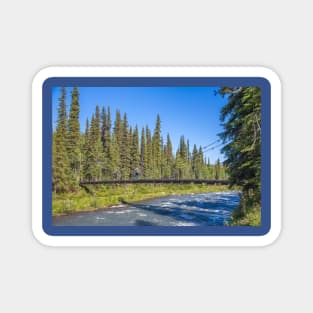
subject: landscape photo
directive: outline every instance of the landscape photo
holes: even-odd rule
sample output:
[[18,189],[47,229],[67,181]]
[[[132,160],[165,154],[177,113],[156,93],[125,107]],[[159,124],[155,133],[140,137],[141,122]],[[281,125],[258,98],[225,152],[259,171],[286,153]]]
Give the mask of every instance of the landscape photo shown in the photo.
[[242,86],[231,87],[223,86],[200,87],[192,86],[146,87],[60,87],[52,88],[52,221],[54,226],[186,226],[194,227],[201,226],[212,227],[261,226],[261,88]]

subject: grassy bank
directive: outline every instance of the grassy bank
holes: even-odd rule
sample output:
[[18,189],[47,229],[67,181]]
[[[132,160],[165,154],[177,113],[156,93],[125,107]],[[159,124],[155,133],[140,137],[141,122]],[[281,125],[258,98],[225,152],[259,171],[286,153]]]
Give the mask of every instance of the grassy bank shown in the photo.
[[243,196],[242,194],[240,204],[237,209],[235,209],[232,216],[232,220],[231,225],[236,226],[260,226],[261,224],[261,207],[255,199],[251,196]]
[[234,226],[260,226],[261,224],[261,211],[259,206],[255,206],[255,207],[250,209],[246,214],[242,216],[238,216],[234,215],[232,218],[232,222],[231,225]]
[[181,184],[141,184],[135,185],[129,184],[127,185],[117,185],[107,186],[105,185],[93,187],[89,187],[85,189],[81,188],[76,193],[58,194],[53,194],[52,205],[52,209],[53,215],[67,214],[84,211],[90,211],[104,208],[119,204],[126,200],[126,202],[137,201],[176,194],[202,193],[207,192],[216,192],[229,191],[228,186],[216,185]]

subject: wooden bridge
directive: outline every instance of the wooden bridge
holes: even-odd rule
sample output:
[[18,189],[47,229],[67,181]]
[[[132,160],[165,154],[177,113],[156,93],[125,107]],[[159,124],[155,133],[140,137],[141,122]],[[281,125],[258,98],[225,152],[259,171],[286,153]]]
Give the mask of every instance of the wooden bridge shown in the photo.
[[132,179],[130,180],[115,180],[85,181],[80,181],[80,186],[87,185],[118,184],[174,184],[172,183],[181,184],[200,184],[221,185],[226,185],[230,182],[227,180],[220,180],[198,179]]

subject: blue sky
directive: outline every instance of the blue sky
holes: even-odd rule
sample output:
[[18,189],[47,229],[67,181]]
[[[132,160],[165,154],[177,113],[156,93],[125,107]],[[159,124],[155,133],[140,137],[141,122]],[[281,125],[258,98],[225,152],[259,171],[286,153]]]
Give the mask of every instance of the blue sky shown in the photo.
[[[217,140],[217,134],[222,131],[219,118],[221,107],[226,103],[227,99],[215,94],[216,87],[79,87],[80,99],[80,119],[81,131],[84,131],[87,116],[90,120],[92,114],[95,110],[96,105],[103,106],[110,106],[112,122],[115,118],[115,110],[120,109],[122,116],[125,111],[128,117],[129,124],[134,127],[137,123],[139,130],[146,125],[153,131],[157,114],[160,113],[162,134],[165,139],[168,132],[169,133],[175,150],[177,149],[180,136],[184,135],[185,139],[189,139],[191,150],[194,144],[198,146],[205,146]],[[53,128],[55,129],[57,117],[58,100],[61,88],[55,87],[52,94],[53,114]],[[204,154],[210,158],[210,162],[215,162],[218,157],[223,161],[223,157],[220,153],[220,148],[208,151]],[[68,87],[66,103],[69,109],[72,88]]]

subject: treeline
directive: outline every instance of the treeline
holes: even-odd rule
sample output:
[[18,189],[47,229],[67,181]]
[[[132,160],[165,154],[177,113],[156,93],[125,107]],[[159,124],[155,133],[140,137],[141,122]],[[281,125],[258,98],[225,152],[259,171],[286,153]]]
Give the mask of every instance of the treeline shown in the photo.
[[228,167],[229,180],[231,185],[241,186],[242,192],[241,204],[235,217],[239,224],[259,225],[260,221],[261,195],[261,93],[260,88],[254,87],[244,87],[234,88],[224,87],[219,90],[220,95],[228,97],[228,103],[221,109],[221,120],[223,124],[224,130],[220,135],[224,145],[222,151],[226,157],[224,164]]
[[69,110],[67,110],[66,99],[66,88],[62,87],[59,100],[58,115],[56,129],[53,134],[53,191],[60,193],[77,190],[80,180],[122,179],[143,178],[208,179],[226,179],[225,166],[218,160],[213,166],[205,157],[202,147],[190,146],[189,140],[181,136],[179,146],[175,152],[169,134],[164,139],[161,133],[161,119],[158,114],[153,131],[147,126],[139,131],[138,126],[129,125],[126,112],[122,115],[118,109],[115,113],[114,122],[112,121],[110,107],[101,107],[97,106],[90,119],[86,119],[85,131],[81,134],[79,118],[80,109],[79,102],[79,92],[77,87],[73,88]]

